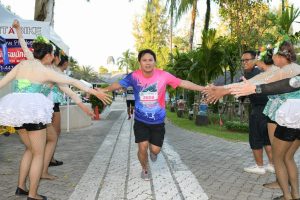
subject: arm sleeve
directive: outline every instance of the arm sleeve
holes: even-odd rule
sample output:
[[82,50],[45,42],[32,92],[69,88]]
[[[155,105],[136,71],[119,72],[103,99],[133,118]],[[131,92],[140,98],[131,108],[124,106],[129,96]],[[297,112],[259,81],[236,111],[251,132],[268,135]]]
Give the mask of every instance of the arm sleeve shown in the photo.
[[261,85],[261,89],[263,94],[272,95],[286,93],[293,92],[299,90],[299,87],[292,87],[290,84],[291,80],[295,79],[293,78],[287,78],[289,79],[285,79],[278,81],[272,83],[266,84]]
[[121,80],[120,79],[119,83],[122,87],[126,88],[130,86],[131,86],[132,74],[131,72],[130,74],[129,74]]
[[167,72],[165,72],[165,77],[167,81],[167,84],[171,86],[171,87],[175,89],[175,88],[179,86],[182,80]]

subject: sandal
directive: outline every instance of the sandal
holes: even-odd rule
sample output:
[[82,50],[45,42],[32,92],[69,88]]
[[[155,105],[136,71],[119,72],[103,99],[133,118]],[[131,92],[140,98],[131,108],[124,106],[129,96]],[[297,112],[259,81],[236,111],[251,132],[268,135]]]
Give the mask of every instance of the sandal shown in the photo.
[[54,166],[58,166],[63,165],[63,161],[60,161],[53,159],[55,161],[50,161],[49,166],[49,167]]

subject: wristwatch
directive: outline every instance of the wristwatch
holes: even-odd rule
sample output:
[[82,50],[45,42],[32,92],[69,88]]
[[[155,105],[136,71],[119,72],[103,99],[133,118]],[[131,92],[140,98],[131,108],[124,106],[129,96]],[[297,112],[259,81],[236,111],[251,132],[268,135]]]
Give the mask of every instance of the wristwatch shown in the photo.
[[260,85],[256,85],[256,89],[255,90],[256,94],[258,94],[262,93],[262,90]]

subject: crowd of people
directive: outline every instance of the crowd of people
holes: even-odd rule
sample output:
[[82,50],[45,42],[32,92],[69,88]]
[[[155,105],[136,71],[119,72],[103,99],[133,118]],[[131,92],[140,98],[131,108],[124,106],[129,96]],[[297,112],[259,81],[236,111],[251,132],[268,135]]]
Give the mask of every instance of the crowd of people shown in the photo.
[[[84,105],[78,97],[67,85],[72,85],[90,94],[94,95],[106,104],[111,102],[111,96],[106,93],[126,87],[128,121],[133,115],[134,108],[134,129],[135,141],[138,145],[138,159],[141,165],[141,179],[150,180],[148,164],[148,155],[153,163],[155,162],[164,142],[166,113],[165,106],[165,93],[168,85],[174,88],[179,87],[204,93],[207,102],[214,103],[225,95],[232,94],[238,96],[249,96],[252,109],[249,119],[249,141],[255,162],[254,166],[247,167],[243,170],[250,173],[263,174],[267,171],[275,173],[278,180],[274,183],[268,183],[264,186],[272,188],[280,187],[283,193],[278,199],[300,199],[299,192],[298,170],[294,159],[294,155],[300,144],[300,112],[299,105],[300,93],[299,89],[300,85],[300,68],[296,62],[296,55],[292,43],[283,40],[275,49],[269,49],[262,61],[258,61],[255,51],[245,51],[242,55],[241,61],[244,67],[245,77],[242,82],[221,86],[200,86],[189,81],[180,79],[165,71],[156,68],[156,54],[150,49],[141,50],[138,55],[139,69],[129,74],[119,81],[112,84],[105,88],[90,89],[77,80],[69,77],[62,73],[67,65],[68,57],[58,50],[45,38],[39,37],[33,42],[33,53],[29,50],[22,36],[20,25],[18,21],[14,21],[13,26],[16,30],[21,45],[27,59],[15,66],[0,82],[0,88],[11,81],[15,82],[13,93],[7,95],[0,99],[0,125],[16,127],[20,137],[26,148],[21,160],[16,195],[26,195],[28,200],[48,198],[37,193],[40,179],[55,180],[57,177],[48,173],[48,165],[58,165],[63,163],[53,158],[60,130],[60,119],[59,104],[64,104],[63,92],[71,97],[88,116],[94,116],[94,112]],[[263,149],[265,149],[269,162],[266,166],[263,162]],[[27,178],[29,178],[29,191],[26,186]]]
[[[19,40],[27,59],[22,61],[16,66],[0,80],[0,88],[13,81],[13,93],[8,94],[1,98],[0,105],[0,124],[4,126],[11,126],[16,128],[23,144],[25,145],[25,150],[20,163],[18,183],[15,195],[26,196],[28,200],[43,199],[43,200],[48,198],[37,193],[39,182],[41,178],[53,180],[56,177],[48,173],[48,167],[53,157],[60,129],[60,124],[59,105],[62,101],[62,91],[69,95],[78,105],[83,111],[89,115],[94,115],[90,108],[86,107],[72,90],[69,89],[68,85],[72,85],[86,92],[94,95],[106,104],[110,102],[110,95],[87,87],[78,80],[68,77],[62,73],[67,58],[61,59],[60,54],[55,51],[55,46],[49,42],[46,38],[38,37],[33,43],[33,53],[28,49],[25,41],[22,36],[21,29],[19,22],[15,20],[12,25],[16,30]],[[29,191],[26,186],[26,179],[29,178]]]

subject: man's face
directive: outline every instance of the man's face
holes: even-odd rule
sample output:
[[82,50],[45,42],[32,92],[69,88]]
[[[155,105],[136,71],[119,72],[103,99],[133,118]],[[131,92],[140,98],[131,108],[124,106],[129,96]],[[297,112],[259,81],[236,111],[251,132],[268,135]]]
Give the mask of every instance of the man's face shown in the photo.
[[143,55],[140,60],[140,66],[142,71],[146,73],[151,73],[153,70],[155,66],[155,62],[154,57],[150,54],[147,53]]
[[243,54],[241,59],[242,63],[243,66],[245,71],[249,71],[252,70],[255,65],[255,57],[254,59],[250,53],[246,53],[244,54]]

